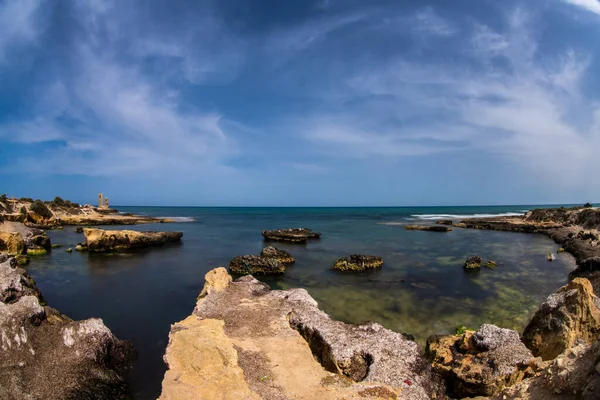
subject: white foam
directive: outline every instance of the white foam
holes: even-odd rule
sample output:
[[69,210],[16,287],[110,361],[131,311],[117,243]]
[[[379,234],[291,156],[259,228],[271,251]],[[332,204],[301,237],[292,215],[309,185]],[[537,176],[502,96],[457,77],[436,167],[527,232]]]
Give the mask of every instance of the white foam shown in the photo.
[[504,217],[515,216],[521,216],[525,213],[505,212],[507,213],[489,214],[428,214],[415,214],[411,216],[421,220],[429,220],[452,219],[456,219],[479,218]]
[[176,222],[195,222],[196,220],[195,218],[191,217],[187,216],[189,217],[163,217],[165,218],[174,220]]

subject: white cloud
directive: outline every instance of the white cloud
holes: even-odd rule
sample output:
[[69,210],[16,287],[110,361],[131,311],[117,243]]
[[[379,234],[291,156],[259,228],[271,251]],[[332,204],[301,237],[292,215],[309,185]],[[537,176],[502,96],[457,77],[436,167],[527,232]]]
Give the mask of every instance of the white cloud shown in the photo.
[[8,52],[10,48],[24,42],[29,42],[34,41],[39,33],[41,23],[36,18],[42,0],[6,0],[0,3],[0,63],[7,61]]
[[440,36],[451,36],[457,33],[456,27],[449,21],[441,17],[431,8],[431,7],[427,7],[419,11],[415,15],[415,31]]
[[567,3],[577,6],[581,7],[587,10],[600,15],[600,0],[563,0]]

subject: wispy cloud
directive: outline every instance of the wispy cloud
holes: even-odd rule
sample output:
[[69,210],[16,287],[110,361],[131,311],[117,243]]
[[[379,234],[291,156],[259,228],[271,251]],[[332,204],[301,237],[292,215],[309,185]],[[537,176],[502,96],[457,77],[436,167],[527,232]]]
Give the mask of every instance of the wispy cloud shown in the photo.
[[0,63],[6,62],[7,53],[11,48],[24,42],[31,42],[35,40],[43,26],[43,22],[38,19],[38,13],[42,0],[7,0],[0,3]]
[[417,32],[419,32],[441,36],[451,36],[457,33],[457,28],[450,21],[439,16],[432,7],[426,7],[425,9],[418,11],[415,15],[416,25],[413,29]]
[[581,7],[587,10],[600,15],[600,0],[562,0],[568,3],[577,6]]

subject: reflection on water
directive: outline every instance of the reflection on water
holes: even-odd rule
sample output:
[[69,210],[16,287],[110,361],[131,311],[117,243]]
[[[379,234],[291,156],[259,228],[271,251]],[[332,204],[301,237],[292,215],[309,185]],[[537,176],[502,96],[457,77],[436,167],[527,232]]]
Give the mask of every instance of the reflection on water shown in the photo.
[[[322,309],[338,320],[355,323],[372,320],[396,331],[414,334],[421,344],[429,334],[453,332],[457,326],[477,327],[484,322],[521,330],[542,300],[566,282],[567,274],[575,266],[572,256],[562,253],[552,262],[546,261],[545,254],[556,251],[557,246],[549,239],[540,235],[456,229],[447,233],[406,231],[400,226],[377,224],[382,221],[407,221],[414,214],[435,213],[416,209],[218,209],[184,208],[154,209],[145,208],[146,214],[191,217],[195,222],[153,225],[135,229],[175,230],[184,231],[183,243],[156,248],[104,255],[63,251],[84,239],[70,228],[50,232],[53,243],[64,244],[65,248],[53,250],[52,255],[33,260],[29,268],[49,304],[73,318],[101,317],[118,337],[132,340],[138,351],[138,360],[130,380],[136,396],[141,399],[158,397],[165,368],[162,358],[171,324],[186,317],[192,310],[208,270],[227,264],[235,255],[258,254],[263,246],[260,230],[284,227],[308,227],[323,233],[321,240],[302,245],[275,244],[293,255],[297,261],[280,277],[260,278],[275,288],[304,287],[318,301]],[[372,254],[384,257],[384,268],[357,274],[336,273],[330,269],[335,259],[352,253]],[[466,272],[461,268],[466,258],[475,254],[499,264],[495,269]],[[470,212],[439,209],[444,214]],[[472,212],[492,212],[486,208]],[[503,209],[497,212],[510,212],[515,210]]]

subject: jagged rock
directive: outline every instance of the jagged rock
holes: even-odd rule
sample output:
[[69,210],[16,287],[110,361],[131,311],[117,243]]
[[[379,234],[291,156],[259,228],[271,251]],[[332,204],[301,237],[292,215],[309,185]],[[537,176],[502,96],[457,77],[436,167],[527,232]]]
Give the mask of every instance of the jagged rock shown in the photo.
[[462,335],[432,336],[427,340],[426,354],[432,361],[434,369],[445,377],[449,393],[458,398],[477,396],[492,396],[498,393],[504,388],[512,385],[533,374],[535,370],[533,366],[534,357],[519,339],[519,335],[516,331],[500,328],[494,325],[483,324],[477,332],[469,331]]
[[146,231],[142,232],[129,230],[106,230],[90,228],[84,229],[88,252],[104,252],[108,251],[147,247],[161,245],[166,243],[179,241],[184,234],[180,232],[158,232]]
[[165,358],[169,368],[163,380],[162,400],[188,398],[217,399],[314,399],[327,400],[371,398],[380,394],[385,398],[420,399],[445,398],[443,385],[439,377],[433,373],[428,362],[421,357],[417,344],[375,323],[351,325],[333,320],[319,309],[317,304],[304,289],[273,291],[249,275],[232,282],[225,269],[220,268],[207,273],[207,281],[192,316],[172,326]]
[[262,257],[275,259],[285,264],[291,264],[295,262],[295,260],[291,254],[286,251],[278,249],[272,246],[270,246],[263,248],[260,254]]
[[0,231],[0,251],[4,251],[11,255],[19,255],[25,253],[25,243],[21,234],[16,232],[4,232]]
[[247,255],[245,256],[237,256],[230,262],[229,267],[230,271],[237,274],[241,274],[245,275],[250,274],[260,275],[281,274],[285,272],[285,265],[277,259],[251,255]]
[[412,225],[406,225],[405,224],[404,229],[409,230],[419,230],[423,231],[440,232],[446,232],[453,231],[451,230],[453,229],[448,226],[442,226],[436,225],[438,226]]
[[0,399],[124,399],[130,397],[122,374],[132,355],[132,345],[116,339],[100,319],[73,321],[49,307],[42,306],[39,293],[32,279],[21,269],[17,267],[14,258],[0,262],[0,335]]
[[368,269],[373,269],[381,267],[383,264],[383,259],[377,256],[363,255],[354,254],[349,256],[338,259],[335,263],[333,267],[334,270],[345,272],[348,271],[364,271]]
[[483,261],[481,257],[477,256],[473,256],[468,258],[465,262],[464,267],[466,269],[478,269],[480,268]]
[[443,220],[440,220],[436,221],[436,224],[447,225],[453,225],[453,220],[441,219]]
[[305,228],[291,228],[289,229],[266,230],[262,232],[262,234],[265,240],[277,241],[281,241],[293,243],[304,243],[311,239],[320,239],[321,233],[317,232],[313,232],[312,230]]
[[41,247],[48,251],[51,249],[51,242],[49,237],[44,231],[37,229],[31,228],[26,231],[24,238],[26,247],[29,248]]
[[583,278],[576,278],[547,298],[523,332],[523,341],[535,356],[539,356],[546,360],[552,359],[573,346],[578,339],[590,344],[597,340],[600,333],[600,299],[594,295],[592,287],[589,281]]

